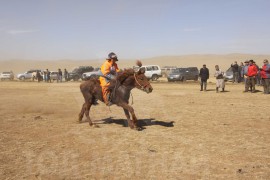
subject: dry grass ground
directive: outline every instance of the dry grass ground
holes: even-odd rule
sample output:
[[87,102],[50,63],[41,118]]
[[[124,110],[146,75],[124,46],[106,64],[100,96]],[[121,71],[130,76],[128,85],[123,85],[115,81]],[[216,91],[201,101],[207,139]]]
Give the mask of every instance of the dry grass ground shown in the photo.
[[[254,94],[248,93],[242,93],[243,84],[227,84],[225,93],[216,93],[214,83],[208,85],[209,92],[200,92],[198,84],[193,82],[181,83],[152,83],[154,90],[150,95],[138,90],[132,90],[135,111],[139,120],[144,129],[140,131],[132,130],[126,127],[124,111],[118,107],[113,106],[109,109],[103,103],[92,108],[90,114],[92,119],[99,124],[100,128],[89,127],[88,122],[76,123],[83,99],[79,89],[79,83],[73,82],[63,83],[11,82],[0,82],[0,179],[157,179],[270,179],[270,125],[269,102],[270,96],[264,95],[260,92]],[[263,90],[259,86],[257,90]]]

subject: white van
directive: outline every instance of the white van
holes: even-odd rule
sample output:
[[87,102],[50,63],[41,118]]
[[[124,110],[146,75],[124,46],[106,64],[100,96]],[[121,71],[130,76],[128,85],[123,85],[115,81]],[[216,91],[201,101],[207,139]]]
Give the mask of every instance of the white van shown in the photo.
[[[140,68],[143,68],[145,69],[145,75],[147,78],[152,80],[155,81],[160,77],[162,76],[161,72],[161,68],[157,65],[145,65]],[[134,68],[135,71],[138,71],[140,67],[136,66]]]
[[28,71],[27,71],[24,73],[19,74],[17,75],[17,79],[21,80],[30,79],[32,78],[32,74],[37,71],[41,72],[41,70],[39,69],[32,69]]

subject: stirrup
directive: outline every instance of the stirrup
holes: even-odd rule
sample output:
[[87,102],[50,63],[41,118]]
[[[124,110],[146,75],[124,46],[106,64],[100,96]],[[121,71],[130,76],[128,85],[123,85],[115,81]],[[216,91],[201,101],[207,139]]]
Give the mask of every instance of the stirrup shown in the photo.
[[105,102],[106,106],[110,106],[114,104],[110,101],[109,100],[106,104]]
[[92,104],[94,105],[98,105],[99,103],[98,104],[98,99],[94,99],[93,101],[92,99]]

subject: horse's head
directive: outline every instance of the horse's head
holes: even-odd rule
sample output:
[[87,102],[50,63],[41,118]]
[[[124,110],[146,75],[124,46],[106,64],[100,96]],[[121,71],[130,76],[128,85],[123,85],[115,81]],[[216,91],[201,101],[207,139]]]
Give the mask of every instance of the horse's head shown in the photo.
[[[138,71],[134,73],[135,83],[135,87],[146,92],[146,93],[150,93],[154,90],[153,89],[149,81],[145,75],[145,70],[144,68],[140,68]],[[139,61],[137,61],[137,65],[140,67],[142,66],[141,62]]]
[[[138,71],[134,71],[136,70],[129,68],[131,69],[126,69],[120,73],[119,73],[117,77],[117,81],[118,81],[122,84],[127,87],[131,87],[131,89],[135,87],[148,93],[149,93],[153,91],[153,89],[150,83],[144,73],[145,73],[145,69],[144,68],[140,68],[141,66],[141,64],[138,60],[137,65],[139,66],[139,70]],[[114,87],[113,85],[112,87]]]

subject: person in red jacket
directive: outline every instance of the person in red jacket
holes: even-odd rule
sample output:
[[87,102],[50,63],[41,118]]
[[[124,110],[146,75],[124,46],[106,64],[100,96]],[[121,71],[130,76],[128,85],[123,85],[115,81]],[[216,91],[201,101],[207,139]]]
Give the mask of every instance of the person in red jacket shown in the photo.
[[254,65],[254,61],[253,60],[249,60],[249,65],[247,75],[247,84],[245,88],[245,91],[243,92],[248,92],[248,88],[251,87],[251,92],[254,93],[255,91],[255,82],[258,71],[257,67]]
[[262,82],[264,89],[264,94],[269,94],[270,92],[270,65],[267,59],[266,58],[263,62],[264,64],[260,70],[261,78],[262,78]]

